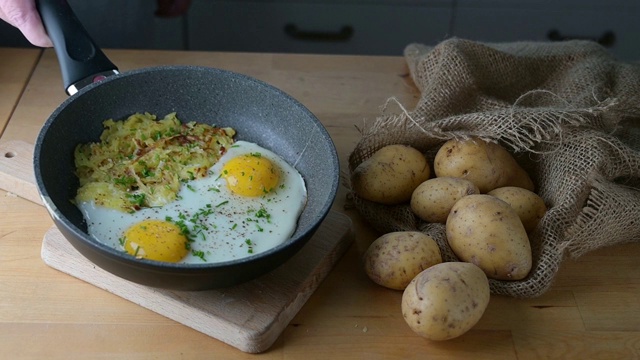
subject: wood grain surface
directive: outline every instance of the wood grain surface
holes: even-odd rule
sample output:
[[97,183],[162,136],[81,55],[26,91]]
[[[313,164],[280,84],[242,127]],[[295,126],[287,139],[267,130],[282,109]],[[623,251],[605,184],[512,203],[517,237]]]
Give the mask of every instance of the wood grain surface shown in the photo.
[[248,353],[259,353],[267,350],[275,341],[351,244],[352,236],[350,219],[344,214],[331,212],[313,237],[298,254],[275,270],[249,282],[223,289],[204,291],[174,291],[152,288],[129,282],[98,268],[76,251],[54,226],[44,236],[41,255],[47,265],[135,303]]
[[1,82],[0,91],[0,129],[4,129],[12,115],[25,88],[33,70],[42,52],[36,49],[10,48],[0,48],[0,78]]
[[[473,329],[461,337],[446,342],[430,342],[413,334],[404,321],[400,311],[401,292],[381,288],[367,278],[362,268],[361,257],[368,245],[378,236],[358,214],[347,206],[346,189],[341,188],[332,210],[349,216],[353,223],[355,237],[353,244],[268,350],[258,355],[248,354],[178,322],[47,266],[39,256],[43,238],[53,224],[43,207],[9,193],[0,191],[0,356],[9,359],[244,359],[425,359],[640,359],[640,244],[634,243],[594,251],[577,260],[566,259],[549,293],[534,299],[516,299],[493,295],[484,316]],[[375,119],[389,98],[393,97],[410,110],[419,96],[402,57],[391,57],[117,50],[106,50],[107,55],[123,70],[159,64],[188,64],[212,66],[241,72],[256,77],[282,89],[298,99],[320,118],[336,143],[343,171],[349,154],[360,138],[358,128]],[[0,108],[11,116],[0,143],[16,140],[33,143],[42,123],[66,97],[53,50],[2,62],[18,69],[25,63],[35,65],[18,83],[26,84],[16,97],[16,102]],[[19,70],[3,70],[0,77],[3,84]],[[0,49],[0,55],[14,54],[8,50]]]
[[21,141],[10,141],[8,142],[0,143],[0,188],[37,204],[43,204],[38,191],[34,174],[33,165],[33,161],[34,145]]

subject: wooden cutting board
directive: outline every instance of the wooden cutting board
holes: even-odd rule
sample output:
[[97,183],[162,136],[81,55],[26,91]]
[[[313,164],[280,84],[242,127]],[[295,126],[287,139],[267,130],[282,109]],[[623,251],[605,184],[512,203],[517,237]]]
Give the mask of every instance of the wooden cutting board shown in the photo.
[[[243,352],[258,353],[267,350],[274,342],[327,275],[352,242],[351,222],[348,216],[331,211],[316,233],[299,253],[275,270],[252,281],[229,288],[198,292],[174,291],[147,287],[119,278],[95,266],[74,249],[54,226],[44,235],[41,253],[43,261],[51,267],[78,278],[237,348]],[[0,188],[37,203],[42,204],[36,187],[32,167],[33,145],[22,142],[7,142],[0,145]]]

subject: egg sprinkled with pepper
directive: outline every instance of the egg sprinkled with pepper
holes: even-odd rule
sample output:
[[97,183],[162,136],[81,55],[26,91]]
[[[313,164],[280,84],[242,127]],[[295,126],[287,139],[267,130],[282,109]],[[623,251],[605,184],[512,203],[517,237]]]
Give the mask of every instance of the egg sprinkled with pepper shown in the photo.
[[254,255],[272,248],[284,242],[294,233],[298,219],[306,203],[307,197],[304,180],[297,170],[273,152],[250,142],[238,141],[229,147],[216,163],[209,168],[206,176],[182,183],[175,200],[161,206],[145,207],[133,212],[127,212],[103,206],[91,200],[76,202],[87,223],[89,234],[101,242],[139,258],[170,262],[195,263],[208,263],[228,261]]

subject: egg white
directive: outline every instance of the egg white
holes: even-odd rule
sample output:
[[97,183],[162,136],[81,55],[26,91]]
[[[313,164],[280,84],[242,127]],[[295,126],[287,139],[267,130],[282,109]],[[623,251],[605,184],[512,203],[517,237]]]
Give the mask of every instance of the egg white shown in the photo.
[[[247,257],[263,252],[280,244],[289,238],[295,230],[298,219],[306,203],[307,196],[304,180],[298,171],[274,153],[253,143],[238,140],[210,169],[207,177],[183,184],[176,200],[161,207],[151,208],[144,208],[134,213],[126,213],[97,205],[92,202],[77,203],[87,223],[89,234],[99,241],[116,249],[123,250],[120,240],[129,227],[144,220],[151,219],[164,220],[171,217],[173,223],[180,221],[190,230],[192,240],[190,253],[180,262],[189,263],[210,263],[227,261]],[[245,197],[235,194],[228,190],[226,182],[220,175],[221,170],[226,162],[234,157],[250,153],[259,153],[273,162],[280,170],[280,185],[269,193],[259,197]]]

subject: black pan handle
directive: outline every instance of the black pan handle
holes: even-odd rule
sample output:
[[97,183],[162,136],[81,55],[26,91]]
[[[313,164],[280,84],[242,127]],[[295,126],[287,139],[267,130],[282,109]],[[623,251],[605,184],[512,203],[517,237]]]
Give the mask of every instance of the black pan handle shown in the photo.
[[86,30],[74,13],[66,0],[36,0],[36,5],[48,34],[52,41],[60,66],[65,90],[68,95],[72,95],[85,86],[111,75],[118,73],[118,69],[105,55],[90,37]]

